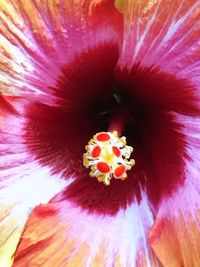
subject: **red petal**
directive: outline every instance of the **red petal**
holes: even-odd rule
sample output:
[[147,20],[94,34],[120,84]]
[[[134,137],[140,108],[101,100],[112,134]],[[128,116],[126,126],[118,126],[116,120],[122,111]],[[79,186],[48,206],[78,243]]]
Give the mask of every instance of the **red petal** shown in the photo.
[[138,108],[136,106],[150,106],[156,109],[160,108],[175,111],[179,113],[187,114],[196,115],[200,113],[200,108],[199,101],[196,95],[196,90],[194,86],[190,82],[190,81],[182,78],[178,78],[174,75],[162,71],[156,67],[146,67],[140,64],[132,66],[131,72],[124,68],[123,70],[117,69],[116,74],[116,80],[120,89],[122,94],[133,110]]
[[117,45],[110,43],[98,45],[96,48],[90,48],[76,56],[76,58],[68,64],[65,65],[62,69],[63,74],[59,78],[56,86],[52,88],[58,98],[57,104],[67,111],[79,113],[86,112],[90,113],[95,112],[100,108],[106,106],[111,98],[112,90],[113,73],[118,57],[119,52]]
[[106,124],[101,117],[88,117],[80,115],[70,114],[64,112],[59,109],[40,104],[32,104],[27,107],[26,112],[26,116],[29,118],[26,125],[25,131],[26,133],[24,137],[27,143],[27,148],[30,154],[37,158],[42,165],[51,167],[53,173],[62,173],[64,178],[68,178],[73,174],[85,174],[89,175],[88,170],[86,170],[82,163],[82,157],[84,152],[84,147],[95,133],[107,127]]

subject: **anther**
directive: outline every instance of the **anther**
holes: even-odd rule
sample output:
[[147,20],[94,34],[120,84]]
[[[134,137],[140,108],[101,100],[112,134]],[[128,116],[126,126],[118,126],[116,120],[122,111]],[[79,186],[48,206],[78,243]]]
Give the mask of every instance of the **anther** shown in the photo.
[[86,147],[86,152],[83,156],[83,163],[86,168],[91,168],[90,176],[97,178],[99,182],[103,182],[104,184],[108,186],[113,178],[116,179],[126,180],[127,176],[126,172],[131,169],[134,164],[135,166],[135,160],[130,158],[131,153],[133,152],[133,147],[126,145],[126,137],[119,137],[117,131],[112,132],[102,132],[95,134]]

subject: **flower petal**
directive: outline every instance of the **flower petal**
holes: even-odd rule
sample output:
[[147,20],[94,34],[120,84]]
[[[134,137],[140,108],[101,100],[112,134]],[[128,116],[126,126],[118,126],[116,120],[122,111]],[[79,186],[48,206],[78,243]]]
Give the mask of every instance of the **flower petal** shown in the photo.
[[45,266],[52,265],[56,267],[65,266],[139,266],[160,266],[146,243],[146,237],[147,231],[153,221],[152,215],[149,209],[147,201],[144,194],[144,197],[140,204],[134,204],[124,211],[120,210],[116,216],[106,216],[90,215],[72,205],[67,201],[57,202],[52,202],[47,205],[42,205],[36,208],[31,215],[27,224],[21,240],[15,257],[14,266],[22,267],[26,261],[27,266]]
[[[66,182],[62,181],[59,174],[53,175],[49,167],[43,166],[27,151],[27,147],[23,138],[23,128],[26,121],[24,117],[20,115],[20,102],[15,99],[1,97],[0,100],[1,105],[0,120],[0,201],[0,265],[7,267],[11,265],[12,257],[14,253],[28,216],[32,209],[39,204],[48,202],[51,198],[66,186]],[[15,100],[18,106],[18,110],[15,109],[14,104]]]
[[121,69],[128,68],[130,71],[134,64],[144,67],[153,67],[172,76],[176,76],[177,79],[184,79],[189,81],[188,90],[192,87],[195,88],[195,96],[199,104],[200,98],[199,88],[200,82],[200,64],[199,60],[200,48],[199,44],[200,40],[200,4],[199,0],[183,0],[179,1],[163,0],[136,1],[127,0],[123,1],[118,1],[118,5],[123,13],[125,20],[125,30],[123,46],[121,56],[119,62],[119,66]]
[[151,230],[149,237],[150,242],[156,254],[164,266],[168,267],[185,266],[198,267],[200,260],[200,250],[199,246],[200,234],[199,228],[200,220],[200,182],[199,177],[200,167],[200,135],[199,137],[200,122],[200,118],[192,118],[185,116],[177,115],[177,121],[184,124],[184,132],[186,136],[187,146],[187,155],[185,172],[186,176],[185,182],[172,197],[163,201],[159,208],[155,224]]
[[[114,6],[114,1],[108,1],[95,0],[87,1],[83,0],[55,1],[28,1],[16,0],[8,1],[6,0],[0,3],[0,19],[2,23],[0,44],[3,55],[1,58],[1,91],[6,94],[25,95],[32,99],[37,97],[41,102],[53,105],[58,105],[57,101],[62,101],[63,94],[58,92],[59,77],[61,77],[69,71],[78,77],[82,87],[84,82],[78,75],[76,66],[72,66],[70,62],[76,62],[78,56],[86,53],[95,54],[96,48],[108,44],[114,49],[114,53],[119,49],[122,32],[122,18]],[[77,93],[77,85],[74,80],[70,81],[71,77],[67,76],[65,79],[65,91],[73,86],[74,91]],[[79,63],[85,71],[85,75],[89,75],[89,81],[93,77],[94,71],[90,73],[83,57],[81,61],[78,57]],[[108,53],[101,55],[105,59],[110,52],[112,53],[112,49]],[[98,73],[98,59],[95,63]],[[84,88],[85,95],[87,95],[87,88]],[[95,84],[98,88],[98,79]],[[78,86],[78,92],[82,90]],[[90,87],[88,94],[92,91]]]

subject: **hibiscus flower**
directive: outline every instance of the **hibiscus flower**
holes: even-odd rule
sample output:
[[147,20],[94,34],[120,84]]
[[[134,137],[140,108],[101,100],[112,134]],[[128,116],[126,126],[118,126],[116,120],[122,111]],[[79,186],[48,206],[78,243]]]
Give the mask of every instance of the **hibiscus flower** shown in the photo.
[[[200,263],[200,214],[200,134],[200,0],[183,0],[179,1],[163,0],[116,0],[48,0],[0,0],[0,92],[0,233],[0,267],[26,267],[103,266],[136,266],[199,267]],[[90,171],[83,165],[83,154],[88,159],[85,147],[90,139],[98,133],[110,135],[115,129],[120,136],[126,136],[127,144],[134,149],[131,155],[133,159],[125,180],[112,178],[106,185],[90,175]],[[99,154],[98,147],[94,154]]]

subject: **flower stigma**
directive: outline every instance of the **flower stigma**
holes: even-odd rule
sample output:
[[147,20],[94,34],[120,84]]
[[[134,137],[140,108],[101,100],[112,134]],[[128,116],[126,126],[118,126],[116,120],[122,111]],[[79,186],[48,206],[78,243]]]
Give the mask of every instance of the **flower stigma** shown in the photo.
[[124,180],[128,177],[127,176],[126,171],[131,169],[134,164],[135,166],[135,160],[130,158],[131,153],[133,152],[133,147],[126,145],[126,136],[119,137],[117,130],[112,132],[102,132],[95,134],[85,147],[86,151],[83,156],[83,165],[87,168],[91,167],[90,177],[97,177],[99,182],[103,182],[104,185],[108,186],[112,178]]

